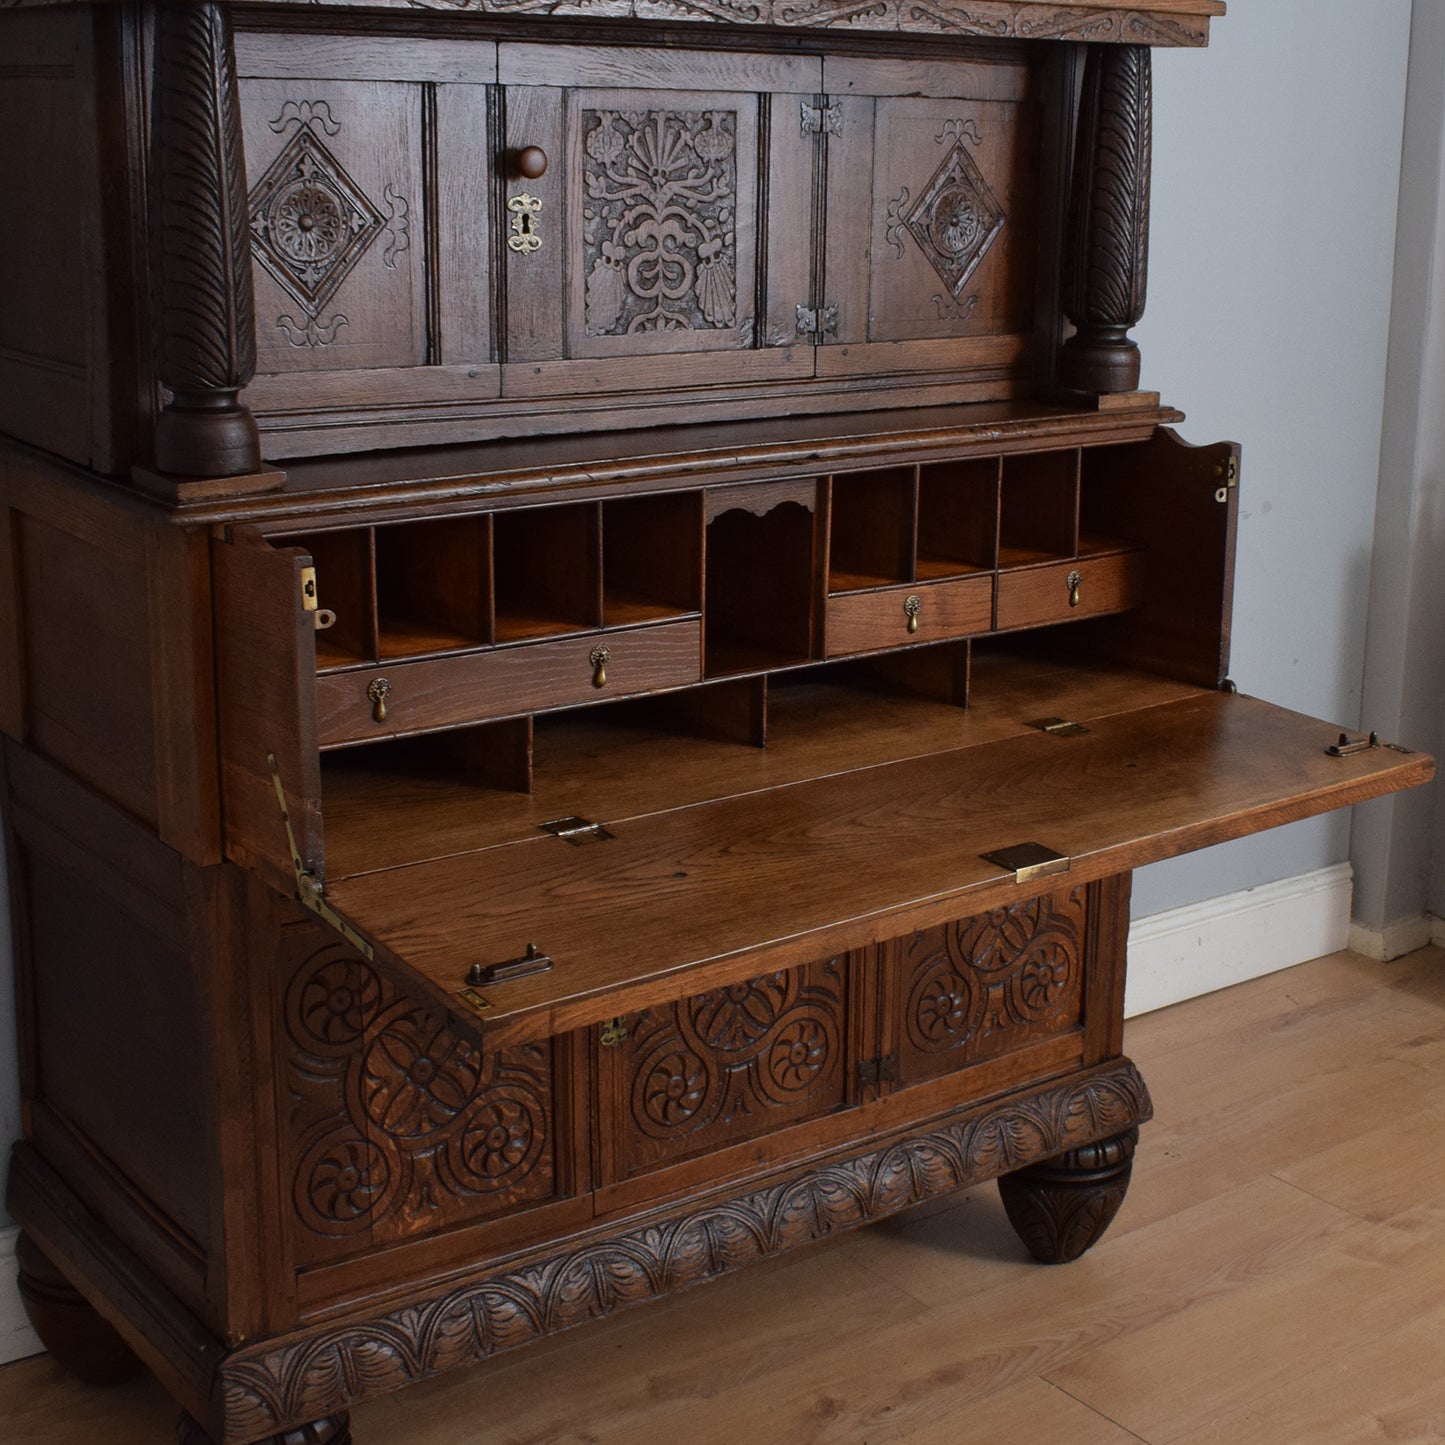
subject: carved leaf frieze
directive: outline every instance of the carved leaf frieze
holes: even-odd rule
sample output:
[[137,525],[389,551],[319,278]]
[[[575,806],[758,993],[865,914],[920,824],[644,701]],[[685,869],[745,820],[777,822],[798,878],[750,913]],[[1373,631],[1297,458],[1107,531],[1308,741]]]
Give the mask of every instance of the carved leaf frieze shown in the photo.
[[383,1316],[325,1327],[290,1340],[258,1344],[231,1354],[218,1369],[229,1435],[255,1439],[435,1373],[669,1292],[936,1196],[1047,1159],[1144,1121],[1153,1113],[1145,1086],[1131,1063],[1119,1060],[1084,1077],[1025,1091],[849,1157],[732,1197],[660,1212],[646,1221],[598,1233],[580,1244],[464,1283]]

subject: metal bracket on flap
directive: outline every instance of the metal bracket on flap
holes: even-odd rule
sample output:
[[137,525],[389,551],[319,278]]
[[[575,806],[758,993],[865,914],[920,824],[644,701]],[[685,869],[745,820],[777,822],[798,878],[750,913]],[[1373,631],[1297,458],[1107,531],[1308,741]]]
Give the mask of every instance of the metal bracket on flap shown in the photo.
[[375,947],[366,939],[324,899],[324,883],[306,868],[297,844],[275,755],[269,752],[267,758],[286,835],[296,881],[298,900],[308,909],[328,924],[369,961],[375,958]]
[[1374,749],[1386,748],[1404,754],[1409,754],[1413,751],[1395,743],[1382,742],[1373,730],[1366,738],[1351,739],[1347,733],[1341,732],[1338,743],[1327,746],[1325,751],[1329,756],[1341,758],[1351,756]]
[[1056,717],[1047,717],[1029,721],[1026,726],[1043,731],[1055,736],[1068,737],[1088,734],[1091,730],[1082,724]]
[[582,846],[589,842],[612,840],[615,835],[601,825],[576,815],[539,824],[540,829],[574,846]]
[[1071,866],[1071,858],[1039,843],[1030,841],[982,854],[982,858],[1013,874],[1016,884],[1068,872]]

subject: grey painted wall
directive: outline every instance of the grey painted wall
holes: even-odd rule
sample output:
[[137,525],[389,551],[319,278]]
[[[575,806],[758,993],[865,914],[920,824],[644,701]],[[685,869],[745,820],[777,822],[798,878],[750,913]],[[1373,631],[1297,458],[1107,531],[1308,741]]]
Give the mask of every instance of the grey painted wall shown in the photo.
[[[1149,306],[1138,334],[1144,358],[1143,384],[1189,412],[1181,433],[1196,443],[1230,438],[1244,445],[1232,674],[1242,691],[1353,726],[1359,721],[1380,445],[1411,7],[1408,0],[1371,0],[1367,25],[1355,0],[1238,0],[1215,26],[1208,52],[1157,52],[1153,229]],[[1348,855],[1349,815],[1337,814],[1142,870],[1136,877],[1134,913],[1140,916],[1338,863]]]
[[[1154,238],[1150,305],[1143,328],[1144,383],[1191,411],[1184,433],[1190,440],[1236,439],[1245,446],[1233,675],[1245,691],[1354,724],[1358,720],[1378,465],[1410,8],[1409,0],[1369,0],[1369,24],[1361,24],[1358,0],[1235,0],[1207,52],[1158,53]],[[1347,856],[1348,819],[1338,815],[1146,869],[1136,881],[1135,913],[1145,914],[1336,863]],[[0,1141],[19,1134],[7,925],[0,932]]]

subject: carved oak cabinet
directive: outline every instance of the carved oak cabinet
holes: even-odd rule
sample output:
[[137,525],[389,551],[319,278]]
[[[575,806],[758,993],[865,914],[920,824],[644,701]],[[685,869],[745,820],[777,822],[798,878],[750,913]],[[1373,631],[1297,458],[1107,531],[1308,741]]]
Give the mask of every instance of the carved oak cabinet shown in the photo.
[[1149,195],[1151,46],[1203,46],[1219,0],[401,0],[7,4],[0,18],[0,719],[27,1129],[9,1168],[8,1207],[25,1231],[23,1289],[43,1338],[94,1379],[142,1360],[176,1395],[186,1442],[345,1441],[352,1402],[995,1176],[1024,1242],[1051,1262],[1087,1249],[1119,1207],[1149,1096],[1120,1047],[1129,875],[1137,865],[1425,780],[1431,760],[1238,695],[1226,682],[1238,448],[1183,444],[1174,411],[1138,387]]

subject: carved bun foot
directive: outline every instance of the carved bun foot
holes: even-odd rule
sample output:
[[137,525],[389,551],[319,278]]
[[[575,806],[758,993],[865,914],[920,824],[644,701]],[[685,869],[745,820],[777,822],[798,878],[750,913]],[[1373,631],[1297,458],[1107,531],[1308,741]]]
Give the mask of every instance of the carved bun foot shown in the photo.
[[18,1270],[18,1288],[29,1322],[44,1346],[66,1370],[90,1385],[118,1386],[136,1375],[142,1366],[123,1339],[65,1277],[27,1235],[19,1234],[15,1247]]
[[1118,1212],[1128,1188],[1138,1131],[1131,1129],[1119,1135],[1072,1151],[998,1179],[999,1190],[1010,1222],[1031,1253],[1044,1264],[1066,1263],[1079,1257],[1101,1237]]
[[[341,1412],[304,1425],[268,1437],[252,1445],[352,1445],[349,1412]],[[177,1445],[214,1445],[212,1438],[187,1412],[181,1411],[177,1424]]]

